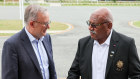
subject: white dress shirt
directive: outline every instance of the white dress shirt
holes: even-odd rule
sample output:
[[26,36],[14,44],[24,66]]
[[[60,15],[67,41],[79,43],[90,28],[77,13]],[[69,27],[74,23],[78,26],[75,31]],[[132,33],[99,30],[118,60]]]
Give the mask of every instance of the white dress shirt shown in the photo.
[[99,43],[97,40],[94,40],[93,46],[92,57],[92,79],[105,79],[106,66],[108,55],[109,48],[111,36],[112,34],[112,29],[110,33],[110,34],[107,39],[104,43],[100,44]]
[[[37,59],[39,63],[40,68],[42,73],[43,79],[49,79],[49,64],[48,57],[46,51],[42,42],[44,37],[44,36],[38,40],[33,36],[30,34],[26,28],[25,26],[25,31],[27,35],[28,36],[34,51],[36,55]],[[34,52],[29,52],[32,53]]]

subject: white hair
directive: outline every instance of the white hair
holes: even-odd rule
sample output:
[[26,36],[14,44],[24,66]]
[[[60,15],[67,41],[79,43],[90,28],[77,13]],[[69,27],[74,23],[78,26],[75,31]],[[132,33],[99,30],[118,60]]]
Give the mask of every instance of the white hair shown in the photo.
[[44,15],[47,10],[46,8],[42,7],[39,5],[31,4],[33,5],[29,5],[25,10],[24,17],[24,21],[27,26],[28,24],[28,22],[32,20],[34,21],[37,20],[38,16],[37,17],[38,12],[44,13]]

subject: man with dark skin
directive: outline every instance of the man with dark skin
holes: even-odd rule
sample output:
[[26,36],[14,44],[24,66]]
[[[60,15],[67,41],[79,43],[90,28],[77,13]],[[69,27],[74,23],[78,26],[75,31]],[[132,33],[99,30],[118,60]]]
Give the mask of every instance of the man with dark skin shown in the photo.
[[125,35],[119,33],[112,29],[113,23],[113,18],[111,12],[108,8],[104,8],[104,7],[96,10],[91,14],[90,18],[87,22],[87,23],[89,26],[90,36],[85,37],[79,40],[77,52],[75,58],[69,71],[67,79],[79,79],[81,76],[81,79],[129,79],[127,78],[134,79],[140,79],[140,63],[135,44],[134,39]]

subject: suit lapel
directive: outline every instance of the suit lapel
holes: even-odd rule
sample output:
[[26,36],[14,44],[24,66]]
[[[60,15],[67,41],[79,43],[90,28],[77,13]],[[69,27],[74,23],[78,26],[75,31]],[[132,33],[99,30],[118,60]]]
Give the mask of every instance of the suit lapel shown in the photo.
[[106,79],[108,73],[113,60],[117,51],[117,50],[119,43],[119,39],[116,32],[113,30],[111,39],[109,48],[108,57],[106,69],[105,78]]
[[32,46],[28,37],[25,31],[25,30],[24,28],[21,32],[21,37],[22,43],[29,56],[37,68],[41,75],[41,70],[36,56]]
[[89,53],[87,57],[88,57],[89,60],[87,61],[89,62],[88,69],[89,73],[88,71],[89,75],[89,78],[87,79],[92,79],[92,56],[93,44],[94,40],[91,38],[87,46],[87,51],[86,49],[87,53]]
[[[47,55],[48,57],[49,63],[50,63],[51,57],[51,53],[50,55],[51,50],[49,49],[51,49],[49,45],[47,44],[49,43],[47,38],[45,37],[44,36],[43,44],[46,50]],[[50,65],[50,64],[49,64],[49,65]]]

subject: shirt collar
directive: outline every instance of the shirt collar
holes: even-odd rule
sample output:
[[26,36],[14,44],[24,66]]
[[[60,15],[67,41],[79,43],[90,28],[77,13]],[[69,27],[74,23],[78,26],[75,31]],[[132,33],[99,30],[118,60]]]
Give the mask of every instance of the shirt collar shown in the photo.
[[108,45],[110,44],[110,42],[112,34],[112,28],[110,34],[107,39],[104,43]]
[[[111,38],[112,34],[112,28],[111,31],[108,37],[104,43],[100,45],[105,45],[103,44],[109,45],[110,43]],[[95,39],[94,44],[98,44],[100,43],[96,40]]]
[[44,37],[43,35],[39,40],[38,40],[30,33],[28,31],[25,26],[25,31],[26,33],[29,38],[30,42],[36,41],[43,41]]

